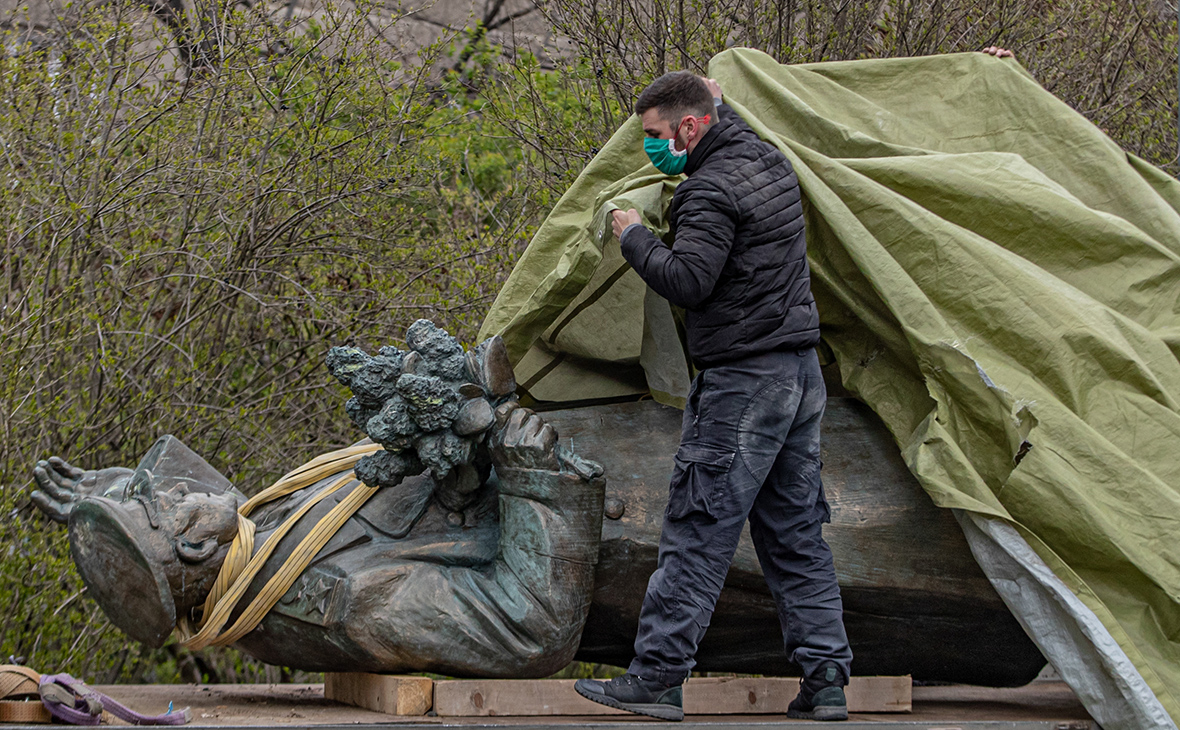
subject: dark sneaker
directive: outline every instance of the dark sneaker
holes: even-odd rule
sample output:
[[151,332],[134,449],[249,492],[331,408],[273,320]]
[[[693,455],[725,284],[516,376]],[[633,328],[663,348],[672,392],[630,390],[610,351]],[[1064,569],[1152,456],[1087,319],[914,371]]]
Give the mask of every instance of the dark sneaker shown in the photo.
[[801,681],[798,695],[789,705],[787,714],[789,718],[829,721],[847,720],[848,714],[844,688],[845,680],[842,673],[836,664],[829,662],[820,666],[819,671]]
[[606,681],[600,681],[581,679],[575,683],[575,690],[582,696],[595,702],[615,708],[670,721],[683,721],[684,713],[682,707],[682,685],[670,686],[654,681],[644,679],[629,673]]

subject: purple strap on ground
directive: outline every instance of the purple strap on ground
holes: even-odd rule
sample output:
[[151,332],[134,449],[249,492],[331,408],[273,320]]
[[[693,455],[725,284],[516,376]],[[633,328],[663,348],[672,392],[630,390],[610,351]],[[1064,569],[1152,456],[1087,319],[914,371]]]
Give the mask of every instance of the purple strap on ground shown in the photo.
[[[191,717],[188,708],[153,716],[147,716],[136,712],[107,696],[94,690],[68,674],[43,675],[40,682],[42,690],[42,702],[52,715],[62,721],[76,725],[99,725],[104,710],[133,725],[181,725],[190,721]],[[74,708],[57,700],[54,696],[56,692],[51,689],[47,692],[47,685],[57,685],[71,692],[76,699]]]

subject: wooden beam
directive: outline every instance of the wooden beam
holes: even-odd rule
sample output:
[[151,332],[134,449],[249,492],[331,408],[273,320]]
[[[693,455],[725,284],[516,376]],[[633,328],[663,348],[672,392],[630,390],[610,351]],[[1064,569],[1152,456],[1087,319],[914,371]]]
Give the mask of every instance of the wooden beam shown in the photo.
[[910,676],[879,676],[877,677],[852,677],[850,683],[846,688],[846,697],[851,712],[874,713],[908,712],[912,711],[912,681]]
[[[439,680],[434,685],[434,710],[440,717],[489,716],[615,715],[626,713],[581,698],[573,689],[574,680]],[[788,703],[797,695],[799,680],[789,678],[736,678],[693,678],[686,683],[684,693],[685,713],[691,715],[764,714],[786,714]],[[850,712],[869,713],[910,712],[911,708],[911,679],[905,677],[854,677],[846,690]]]
[[374,711],[392,715],[419,716],[424,715],[432,708],[434,680],[425,677],[395,676],[364,673],[332,673],[325,673],[324,696],[328,699]]

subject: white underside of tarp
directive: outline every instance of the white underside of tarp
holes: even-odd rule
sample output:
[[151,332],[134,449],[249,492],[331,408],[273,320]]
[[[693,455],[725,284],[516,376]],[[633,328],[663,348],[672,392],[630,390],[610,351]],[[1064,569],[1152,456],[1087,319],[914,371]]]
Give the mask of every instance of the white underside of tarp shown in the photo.
[[960,510],[953,510],[963,530],[975,559],[1013,614],[1065,682],[1072,688],[1093,718],[1106,730],[1176,730],[1175,724],[1124,652],[1092,611],[1082,603],[1039,557],[1012,526],[1000,520]]

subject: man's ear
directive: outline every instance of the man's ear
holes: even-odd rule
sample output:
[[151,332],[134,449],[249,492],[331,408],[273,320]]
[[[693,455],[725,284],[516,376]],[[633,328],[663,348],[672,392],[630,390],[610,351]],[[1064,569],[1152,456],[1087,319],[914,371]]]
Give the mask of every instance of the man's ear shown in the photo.
[[[689,114],[683,117],[677,126],[685,135],[684,139],[685,149],[695,140],[700,139],[702,126],[695,115]],[[677,128],[672,128],[675,136]]]

